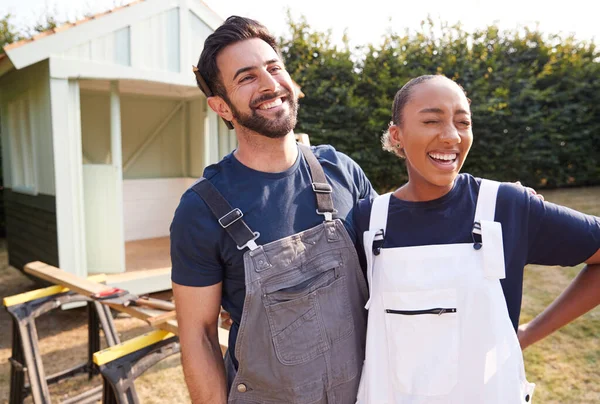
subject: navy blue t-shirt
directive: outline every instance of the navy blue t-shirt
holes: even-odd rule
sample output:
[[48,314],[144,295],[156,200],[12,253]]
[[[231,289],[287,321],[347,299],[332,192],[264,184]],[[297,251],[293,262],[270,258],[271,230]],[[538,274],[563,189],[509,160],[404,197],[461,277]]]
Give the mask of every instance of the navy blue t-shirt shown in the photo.
[[[525,264],[572,266],[582,263],[600,249],[600,218],[584,214],[565,207],[542,201],[522,187],[514,184],[502,183],[498,191],[494,220],[502,224],[506,273],[506,278],[501,281],[510,317],[514,327],[518,327],[522,296],[523,271]],[[453,189],[441,198],[425,202],[414,202],[402,201],[392,195],[390,199],[387,228],[383,248],[405,247],[473,242],[472,235],[473,221],[481,180],[468,174],[460,174],[456,179]],[[372,198],[360,201],[355,213],[356,230],[360,235],[368,229],[372,202]],[[362,244],[358,249],[364,254]]]
[[[244,214],[243,219],[252,231],[261,233],[256,243],[265,244],[314,227],[323,221],[323,216],[316,213],[316,198],[311,185],[312,181],[307,163],[299,150],[297,161],[288,170],[278,173],[267,173],[254,170],[241,164],[232,153],[219,162],[206,168],[203,174],[234,208],[239,208]],[[230,331],[229,343],[231,356],[237,366],[233,353],[245,297],[245,280],[243,258],[244,251],[240,251],[197,193],[189,188],[182,197],[171,225],[172,282],[187,286],[208,286],[223,282],[222,297],[222,306],[229,312],[234,323]],[[357,239],[353,224],[353,215],[352,211],[359,199],[375,195],[373,188],[362,170],[353,160],[329,146],[311,147],[321,165],[332,188],[334,206],[339,212],[333,216],[342,221],[355,244]]]

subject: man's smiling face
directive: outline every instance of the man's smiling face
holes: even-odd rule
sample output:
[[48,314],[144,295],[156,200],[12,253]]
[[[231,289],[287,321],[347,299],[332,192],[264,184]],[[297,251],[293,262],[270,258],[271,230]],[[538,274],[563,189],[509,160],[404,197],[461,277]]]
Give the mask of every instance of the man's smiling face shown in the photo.
[[233,122],[235,127],[242,126],[258,134],[271,138],[282,138],[294,129],[296,123],[297,111],[297,100],[292,81],[279,56],[272,47],[262,40],[254,38],[238,42],[228,46],[220,52],[217,58],[217,64],[220,74],[220,78],[226,91],[226,97],[223,97],[229,108],[224,118]]

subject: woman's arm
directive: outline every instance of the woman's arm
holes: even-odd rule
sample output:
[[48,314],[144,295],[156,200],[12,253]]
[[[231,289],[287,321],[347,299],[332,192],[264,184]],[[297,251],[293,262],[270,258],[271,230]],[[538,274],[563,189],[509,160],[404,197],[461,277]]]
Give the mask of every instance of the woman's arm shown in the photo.
[[583,269],[557,299],[529,323],[520,325],[518,329],[518,336],[522,349],[523,349],[544,338],[594,308],[600,304],[600,249],[595,254],[586,261],[587,265]]

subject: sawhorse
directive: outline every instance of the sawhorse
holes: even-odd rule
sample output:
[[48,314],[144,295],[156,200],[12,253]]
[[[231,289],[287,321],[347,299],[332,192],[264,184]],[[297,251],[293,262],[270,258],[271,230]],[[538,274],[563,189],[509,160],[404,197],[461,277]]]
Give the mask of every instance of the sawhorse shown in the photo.
[[139,399],[134,388],[134,381],[147,370],[161,360],[180,351],[179,338],[172,333],[162,330],[155,330],[114,346],[95,353],[93,357],[94,362],[98,367],[103,379],[103,387],[102,404],[139,404]]
[[[133,387],[136,379],[152,366],[169,356],[180,352],[179,338],[172,333],[164,330],[155,330],[142,335],[94,354],[94,363],[98,366],[103,379],[103,393],[102,404],[140,404],[139,399]],[[229,331],[219,327],[218,332],[220,344],[224,353],[228,345]]]
[[[88,373],[89,378],[98,373],[93,361],[93,354],[100,349],[100,326],[103,331],[108,345],[113,346],[119,343],[119,338],[115,328],[112,316],[109,308],[84,296],[77,294],[62,286],[54,286],[4,298],[3,303],[12,318],[12,355],[10,359],[11,367],[10,404],[21,404],[27,396],[31,395],[35,404],[45,404],[51,402],[48,386],[80,373]],[[74,367],[49,376],[45,375],[38,342],[38,335],[35,323],[36,318],[67,303],[88,302],[88,355],[86,363]],[[68,402],[86,402],[100,397],[102,386],[85,392],[78,396],[68,400]],[[95,276],[94,281],[103,282],[102,276]],[[27,372],[29,383],[25,385],[25,372]]]

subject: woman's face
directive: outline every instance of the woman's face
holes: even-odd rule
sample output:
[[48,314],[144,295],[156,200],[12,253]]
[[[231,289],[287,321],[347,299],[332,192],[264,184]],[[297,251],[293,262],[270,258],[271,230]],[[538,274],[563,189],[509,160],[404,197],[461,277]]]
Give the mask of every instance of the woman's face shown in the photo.
[[469,103],[463,91],[457,84],[446,78],[441,77],[428,80],[412,88],[410,96],[402,112],[402,123],[398,126],[393,126],[390,130],[391,137],[404,149],[410,181],[413,186],[428,187],[451,187],[465,160],[472,144],[471,116]]

